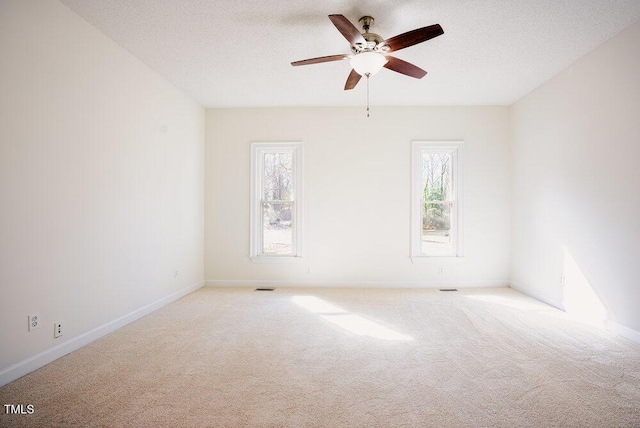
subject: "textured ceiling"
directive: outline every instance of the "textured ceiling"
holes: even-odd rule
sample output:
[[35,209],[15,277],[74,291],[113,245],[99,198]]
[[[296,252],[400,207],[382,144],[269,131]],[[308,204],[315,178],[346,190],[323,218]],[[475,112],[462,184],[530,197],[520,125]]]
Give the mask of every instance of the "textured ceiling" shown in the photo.
[[371,105],[509,105],[632,23],[640,17],[640,0],[427,0],[363,0],[358,2],[302,0],[230,1],[200,0],[61,0],[66,5],[168,80],[207,107],[312,106],[334,106],[363,105],[367,93],[364,78],[352,92],[342,90],[350,69],[348,60],[293,68],[290,61],[349,52],[349,45],[328,18],[328,14],[343,14],[356,25],[362,15],[371,15],[376,19],[371,31],[386,38],[438,22],[446,34],[424,43],[398,51],[394,55],[427,70],[429,74],[419,81],[384,69],[370,80]]

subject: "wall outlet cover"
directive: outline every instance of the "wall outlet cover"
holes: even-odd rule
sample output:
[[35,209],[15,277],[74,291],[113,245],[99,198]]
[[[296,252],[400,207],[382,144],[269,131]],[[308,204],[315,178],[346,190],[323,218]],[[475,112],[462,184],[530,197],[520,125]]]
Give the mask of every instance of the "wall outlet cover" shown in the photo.
[[29,315],[28,316],[28,331],[32,331],[40,327],[41,322],[40,321],[40,314],[36,312]]
[[63,335],[62,328],[62,324],[60,323],[54,323],[54,338],[58,338],[62,336]]

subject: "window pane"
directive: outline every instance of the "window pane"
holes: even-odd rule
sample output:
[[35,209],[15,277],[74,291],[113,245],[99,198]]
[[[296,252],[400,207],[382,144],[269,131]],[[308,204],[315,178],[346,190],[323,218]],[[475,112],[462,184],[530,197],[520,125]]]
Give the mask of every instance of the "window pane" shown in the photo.
[[446,254],[452,252],[451,229],[451,210],[452,202],[437,203],[423,202],[422,232],[421,243],[422,253],[431,255]]
[[275,203],[263,202],[263,243],[262,254],[289,255],[293,253],[292,213],[292,203]]
[[292,173],[293,155],[290,153],[264,153],[263,186],[263,196],[264,200],[291,200],[293,197],[293,186]]
[[427,201],[444,201],[452,199],[451,174],[452,157],[450,153],[423,153],[423,199]]

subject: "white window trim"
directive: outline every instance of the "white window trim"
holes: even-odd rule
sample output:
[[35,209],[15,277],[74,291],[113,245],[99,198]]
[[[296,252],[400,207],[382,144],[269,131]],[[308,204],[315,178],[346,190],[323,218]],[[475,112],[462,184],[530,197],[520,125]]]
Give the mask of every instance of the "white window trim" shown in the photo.
[[[303,243],[302,239],[303,223],[303,142],[256,142],[251,144],[251,192],[250,211],[250,260],[254,263],[295,263],[301,261],[303,254]],[[272,153],[275,152],[293,154],[294,184],[294,199],[295,203],[293,213],[293,237],[294,255],[267,255],[261,254],[262,242],[262,209],[261,205],[262,197],[262,161],[264,153]]]
[[[411,259],[413,263],[423,263],[461,260],[464,256],[463,248],[464,236],[463,196],[464,192],[464,149],[463,141],[412,141],[411,146]],[[452,181],[453,192],[456,203],[454,240],[455,254],[438,256],[432,256],[421,254],[421,231],[422,215],[421,211],[422,189],[422,151],[452,153],[452,168],[453,172]]]

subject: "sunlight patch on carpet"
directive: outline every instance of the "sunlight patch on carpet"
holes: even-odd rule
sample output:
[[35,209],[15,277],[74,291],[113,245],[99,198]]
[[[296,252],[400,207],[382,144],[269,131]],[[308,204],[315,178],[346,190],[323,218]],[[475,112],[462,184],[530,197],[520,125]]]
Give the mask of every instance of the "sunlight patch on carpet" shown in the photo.
[[386,340],[409,341],[413,341],[413,338],[395,331],[378,323],[365,318],[359,315],[349,313],[349,312],[322,299],[312,296],[294,296],[291,300],[298,305],[302,307],[310,312],[318,315],[325,320],[354,334],[360,336],[366,336],[378,339]]
[[313,313],[318,314],[347,314],[348,312],[322,299],[318,298],[314,296],[294,296],[291,300],[295,303]]

